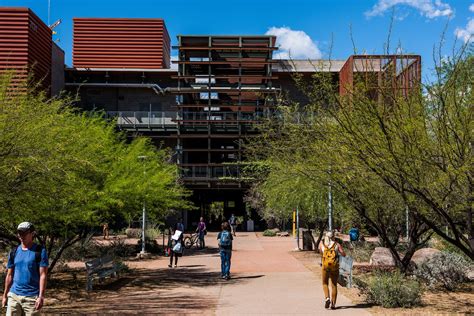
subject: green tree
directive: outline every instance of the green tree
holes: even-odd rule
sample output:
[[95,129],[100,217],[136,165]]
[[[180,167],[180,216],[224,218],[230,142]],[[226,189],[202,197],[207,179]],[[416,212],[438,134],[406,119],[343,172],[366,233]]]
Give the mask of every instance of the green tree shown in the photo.
[[[52,260],[51,271],[64,250],[84,237],[103,220],[113,220],[118,214],[137,214],[145,200],[152,216],[161,217],[172,207],[190,207],[189,203],[182,199],[188,194],[178,183],[176,166],[169,162],[169,153],[156,150],[148,140],[139,138],[130,143],[99,115],[77,113],[70,105],[70,99],[48,99],[41,93],[36,93],[27,86],[26,92],[10,89],[10,76],[1,76],[0,95],[0,180],[0,234],[12,240],[16,239],[14,234],[16,225],[22,221],[31,221],[36,225],[41,242],[45,244]],[[149,157],[144,161],[139,161],[140,154]]]

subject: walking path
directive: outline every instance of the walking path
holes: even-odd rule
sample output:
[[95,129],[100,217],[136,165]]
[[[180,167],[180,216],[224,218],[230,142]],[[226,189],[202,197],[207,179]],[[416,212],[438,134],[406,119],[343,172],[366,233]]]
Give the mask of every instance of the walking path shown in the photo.
[[94,314],[114,313],[119,314],[190,314],[222,315],[370,315],[364,310],[352,305],[350,301],[342,295],[338,295],[337,310],[325,310],[323,304],[323,295],[321,281],[289,252],[296,246],[293,238],[259,237],[254,233],[238,233],[234,241],[234,250],[232,255],[231,280],[225,281],[220,278],[220,258],[217,252],[216,233],[209,233],[206,238],[208,248],[202,251],[189,251],[179,260],[177,268],[168,268],[169,258],[161,258],[154,260],[127,262],[131,268],[135,268],[137,272],[118,281],[107,285],[97,287],[97,291],[87,298],[79,298],[72,294],[69,302],[56,302],[46,305],[44,312],[49,313],[63,312],[67,313]]

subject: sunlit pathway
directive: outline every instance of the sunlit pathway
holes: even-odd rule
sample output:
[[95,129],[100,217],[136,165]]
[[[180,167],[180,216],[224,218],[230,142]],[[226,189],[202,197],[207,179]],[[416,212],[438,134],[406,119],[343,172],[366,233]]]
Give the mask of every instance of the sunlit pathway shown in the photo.
[[288,252],[296,246],[292,238],[264,237],[259,238],[253,233],[240,233],[235,240],[235,251],[232,260],[232,270],[235,281],[244,280],[246,282],[236,282],[222,285],[216,311],[216,315],[247,315],[252,314],[256,315],[269,314],[274,315],[278,314],[285,315],[326,315],[369,315],[364,310],[353,308],[351,302],[343,296],[339,295],[337,304],[340,308],[336,310],[324,310],[321,280],[317,279],[312,272],[307,269]]
[[[290,253],[296,244],[292,238],[278,237],[259,237],[254,233],[239,233],[234,241],[231,272],[232,279],[227,281],[220,279],[220,259],[217,248],[216,233],[209,233],[207,237],[208,249],[187,251],[179,260],[177,268],[168,268],[169,259],[163,256],[152,260],[126,262],[134,271],[124,275],[117,281],[97,286],[94,291],[85,293],[83,286],[67,294],[68,298],[61,297],[51,288],[44,314],[71,314],[92,315],[115,314],[119,315],[140,313],[145,315],[160,314],[233,315],[368,315],[365,310],[352,305],[348,299],[339,294],[337,310],[324,310],[321,280]],[[81,268],[84,264],[78,262],[76,267]]]

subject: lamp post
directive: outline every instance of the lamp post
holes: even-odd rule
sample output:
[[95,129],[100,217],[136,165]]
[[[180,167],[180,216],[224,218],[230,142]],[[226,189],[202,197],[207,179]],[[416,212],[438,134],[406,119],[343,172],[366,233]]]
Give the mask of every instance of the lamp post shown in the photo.
[[[145,197],[143,201],[142,218],[142,249],[140,253],[142,255],[146,253],[145,248],[145,237],[146,217],[146,202]],[[143,167],[144,181],[146,181],[146,170],[144,164],[144,160],[148,157],[146,156],[138,156],[138,160],[139,158],[143,163]]]

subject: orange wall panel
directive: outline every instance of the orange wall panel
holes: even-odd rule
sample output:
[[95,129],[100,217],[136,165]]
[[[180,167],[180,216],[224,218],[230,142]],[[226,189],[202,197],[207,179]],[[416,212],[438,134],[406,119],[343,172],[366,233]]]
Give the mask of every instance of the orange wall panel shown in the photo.
[[107,68],[128,69],[132,68],[155,69],[170,68],[170,38],[163,19],[147,19],[105,18],[74,18],[73,59],[73,65],[77,68]]

